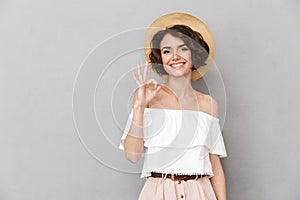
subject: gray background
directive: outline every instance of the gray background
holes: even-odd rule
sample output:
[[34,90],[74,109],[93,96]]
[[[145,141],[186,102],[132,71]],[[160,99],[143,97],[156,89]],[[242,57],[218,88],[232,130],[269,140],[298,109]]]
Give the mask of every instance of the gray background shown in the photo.
[[[216,47],[216,62],[224,82],[226,93],[226,104],[220,103],[220,110],[227,110],[224,120],[223,133],[228,155],[222,161],[226,176],[228,199],[232,200],[269,199],[300,199],[299,184],[300,155],[298,152],[300,127],[299,96],[300,87],[299,80],[300,4],[298,0],[208,1],[118,1],[45,1],[29,0],[25,1],[3,0],[0,4],[0,63],[1,75],[0,132],[0,199],[10,200],[21,199],[65,199],[137,199],[144,182],[137,173],[124,173],[119,169],[140,169],[140,163],[135,166],[127,162],[122,151],[117,150],[118,140],[127,117],[127,107],[119,112],[118,118],[119,128],[113,123],[104,124],[111,130],[114,142],[114,151],[107,150],[107,142],[87,134],[96,130],[87,131],[75,128],[72,109],[72,94],[74,81],[82,63],[92,49],[112,35],[135,28],[148,26],[154,19],[164,14],[177,11],[190,13],[198,17],[208,24],[214,35]],[[80,122],[87,124],[91,121],[79,112],[75,112]],[[111,167],[99,162],[99,157],[119,168]],[[102,70],[100,60],[90,61],[98,64],[98,70]],[[132,91],[125,88],[121,94],[125,95]],[[114,47],[106,49],[108,54],[114,52]],[[105,108],[107,104],[98,104],[98,109]],[[135,87],[132,80],[127,88]],[[137,38],[137,43],[141,43],[143,38]],[[78,131],[84,136],[80,141]],[[105,115],[99,115],[99,120],[104,119]],[[84,147],[83,139],[90,148]],[[133,60],[128,61],[128,65],[134,64]],[[141,56],[135,60],[142,60]],[[125,105],[130,105],[126,100]]]

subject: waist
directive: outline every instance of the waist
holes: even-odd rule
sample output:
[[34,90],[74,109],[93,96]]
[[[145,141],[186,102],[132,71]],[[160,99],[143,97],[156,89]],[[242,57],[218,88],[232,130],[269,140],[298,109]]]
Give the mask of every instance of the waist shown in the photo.
[[166,178],[164,177],[169,178],[173,181],[182,180],[186,181],[188,180],[195,179],[195,180],[199,178],[205,177],[207,176],[208,178],[208,175],[183,175],[171,173],[165,173],[151,172],[151,177]]

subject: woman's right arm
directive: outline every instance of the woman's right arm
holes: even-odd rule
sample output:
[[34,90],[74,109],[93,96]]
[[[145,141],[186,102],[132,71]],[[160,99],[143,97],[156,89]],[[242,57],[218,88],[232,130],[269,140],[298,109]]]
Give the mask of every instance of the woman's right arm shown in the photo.
[[[132,108],[133,110],[132,122],[127,135],[124,141],[124,149],[126,153],[126,157],[130,162],[135,163],[140,159],[142,153],[144,153],[144,135],[143,130],[144,124],[144,110],[147,106],[150,101],[159,93],[160,87],[154,79],[147,80],[148,72],[148,63],[146,63],[145,71],[142,76],[141,68],[140,64],[137,64],[138,72],[137,76],[134,71],[132,72],[135,80],[138,85],[138,87],[134,94],[133,104]],[[152,87],[149,86],[152,84]]]
[[144,109],[146,109],[142,106],[140,106],[136,105],[138,106],[133,106],[133,113],[132,122],[127,136],[124,141],[124,149],[126,153],[127,158],[130,162],[135,163],[140,159],[142,153],[144,153],[144,141],[143,137],[144,137],[143,133],[143,129],[144,123],[143,125],[144,117]]

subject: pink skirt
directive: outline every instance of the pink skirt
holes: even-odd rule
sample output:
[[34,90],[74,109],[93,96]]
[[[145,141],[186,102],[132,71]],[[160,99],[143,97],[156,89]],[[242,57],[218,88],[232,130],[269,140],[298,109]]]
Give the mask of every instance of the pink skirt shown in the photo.
[[217,200],[213,188],[209,179],[207,176],[192,180],[182,181],[172,181],[171,179],[167,178],[147,177],[146,181],[141,191],[139,196],[139,200],[197,200]]

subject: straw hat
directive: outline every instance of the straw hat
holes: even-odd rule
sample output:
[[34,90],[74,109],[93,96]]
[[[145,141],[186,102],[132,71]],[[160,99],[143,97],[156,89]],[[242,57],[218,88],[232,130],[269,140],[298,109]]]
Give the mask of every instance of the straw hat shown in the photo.
[[[204,41],[208,44],[210,50],[209,55],[206,61],[206,65],[201,66],[197,67],[196,66],[197,70],[192,71],[192,82],[200,78],[208,71],[212,64],[214,57],[214,50],[215,50],[213,37],[211,32],[205,23],[199,19],[189,14],[176,12],[164,15],[155,20],[149,27],[146,33],[144,43],[144,50],[146,59],[149,63],[151,62],[149,57],[150,51],[151,53],[151,48],[150,44],[153,37],[159,30],[163,30],[170,26],[177,25],[184,25],[188,26],[195,31],[199,32],[203,37]],[[168,75],[163,75],[159,74],[159,76],[166,80]]]

